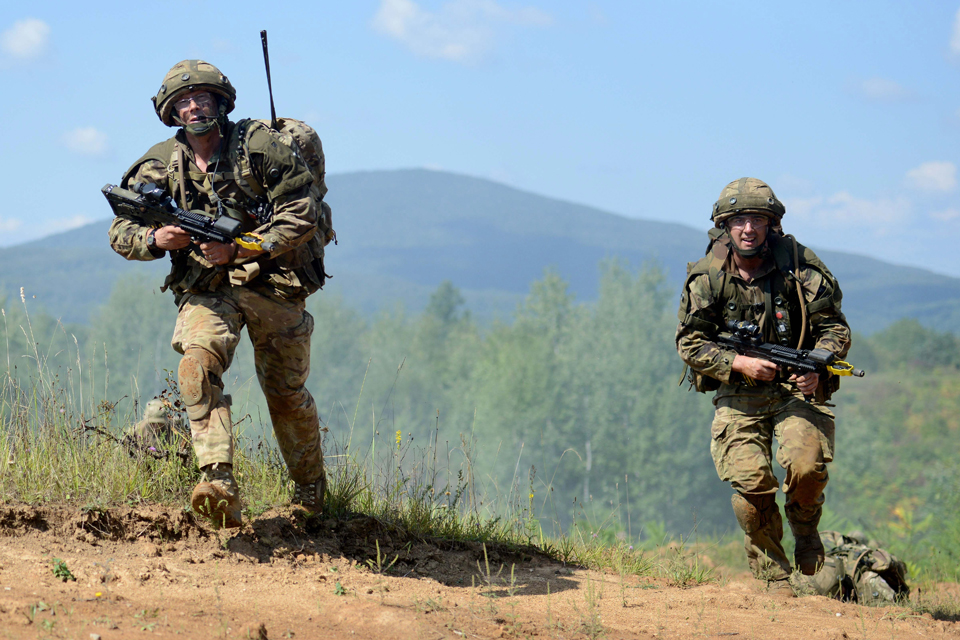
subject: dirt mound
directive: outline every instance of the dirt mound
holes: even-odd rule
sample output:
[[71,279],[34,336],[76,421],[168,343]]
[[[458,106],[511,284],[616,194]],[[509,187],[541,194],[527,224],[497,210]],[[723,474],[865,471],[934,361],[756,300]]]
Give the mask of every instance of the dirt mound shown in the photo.
[[175,634],[183,638],[530,637],[698,637],[709,636],[838,638],[869,637],[959,637],[958,624],[898,608],[871,609],[820,598],[787,598],[744,576],[721,576],[717,582],[690,589],[672,588],[662,579],[623,577],[562,566],[529,549],[437,540],[405,532],[368,516],[340,519],[308,517],[300,510],[282,509],[265,512],[238,530],[214,532],[187,510],[148,505],[96,509],[59,506],[0,505],[0,638],[132,638]]

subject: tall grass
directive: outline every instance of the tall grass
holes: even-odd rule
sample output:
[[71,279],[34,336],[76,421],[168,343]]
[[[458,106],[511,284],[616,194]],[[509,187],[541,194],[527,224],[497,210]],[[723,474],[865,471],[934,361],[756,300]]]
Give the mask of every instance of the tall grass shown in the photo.
[[[577,504],[578,516],[566,531],[558,521],[541,522],[546,509],[535,507],[537,491],[546,487],[543,504],[552,499],[549,486],[536,478],[535,469],[523,474],[519,450],[513,479],[505,491],[486,491],[478,472],[476,433],[463,434],[458,443],[440,442],[440,415],[432,436],[423,444],[390,423],[386,399],[379,413],[361,416],[359,396],[348,427],[342,442],[327,433],[324,445],[329,483],[325,518],[349,518],[362,514],[417,536],[498,544],[538,550],[562,562],[631,576],[660,576],[670,584],[689,586],[717,579],[707,555],[726,561],[742,552],[726,538],[701,536],[673,539],[658,522],[639,527],[630,521],[630,490],[625,477],[618,504]],[[5,340],[9,343],[11,331],[19,331],[31,346],[23,368],[8,360],[0,382],[0,501],[33,504],[55,503],[102,508],[147,503],[188,508],[190,492],[199,477],[182,414],[173,439],[156,452],[122,445],[123,431],[139,419],[139,402],[103,399],[104,380],[93,379],[94,366],[85,367],[74,337],[75,365],[54,370],[49,364],[55,356],[61,363],[64,353],[41,349],[27,313],[20,326],[8,327],[6,310],[3,314]],[[289,503],[292,485],[277,447],[263,437],[264,425],[250,415],[237,415],[234,429],[237,439],[235,466],[248,519]],[[952,516],[937,524],[909,522],[909,514],[901,514],[883,530],[914,546],[894,548],[909,564],[916,580],[956,582],[960,520]],[[173,406],[179,406],[176,386],[168,374],[165,395]],[[104,376],[109,375],[109,348],[101,347]],[[828,514],[824,522],[841,527],[842,520]],[[949,495],[953,508],[960,502],[955,493]],[[130,395],[138,397],[134,379]],[[924,544],[915,544],[922,533]]]

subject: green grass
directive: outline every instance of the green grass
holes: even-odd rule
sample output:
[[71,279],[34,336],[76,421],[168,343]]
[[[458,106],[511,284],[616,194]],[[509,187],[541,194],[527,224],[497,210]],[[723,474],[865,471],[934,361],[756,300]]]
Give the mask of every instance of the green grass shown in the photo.
[[[386,445],[376,437],[383,417],[371,416],[371,440],[366,450],[352,446],[358,417],[356,409],[345,443],[327,436],[325,446],[328,482],[325,516],[343,520],[362,514],[413,537],[498,544],[538,552],[572,566],[600,570],[620,576],[622,590],[626,577],[662,578],[668,585],[684,588],[718,580],[717,566],[745,568],[738,534],[723,538],[696,535],[674,539],[661,524],[649,523],[638,536],[630,533],[629,500],[623,515],[618,504],[596,520],[581,512],[566,532],[558,522],[546,523],[557,535],[547,536],[533,506],[533,475],[529,492],[519,490],[522,481],[514,477],[509,495],[478,495],[468,436],[463,437],[461,462],[439,454],[436,447],[418,448],[399,430]],[[51,375],[44,366],[49,356],[35,348],[30,360],[35,371],[28,386],[7,372],[0,381],[0,501],[39,505],[53,502],[90,510],[145,503],[188,508],[190,492],[199,477],[186,428],[175,430],[175,438],[158,451],[131,450],[121,443],[124,428],[136,420],[135,410],[120,410],[132,404],[97,399],[94,380],[85,381],[78,354],[75,372]],[[877,531],[910,566],[914,585],[921,584],[922,593],[936,593],[937,582],[958,582],[956,559],[960,553],[960,517],[946,517],[938,526],[929,521],[913,522],[909,512],[899,511],[892,521]],[[277,449],[257,435],[266,431],[246,415],[235,424],[236,448],[234,468],[241,490],[247,519],[288,504],[293,487]],[[924,598],[915,603],[916,610],[956,620],[960,607],[955,598]],[[172,407],[180,406],[176,383],[168,378],[164,396]],[[827,528],[838,528],[847,523],[827,512],[824,519]],[[381,557],[378,545],[377,571],[397,560]],[[24,333],[35,344],[28,317]],[[953,514],[960,500],[952,493]]]
[[[616,516],[594,524],[582,519],[558,537],[545,536],[529,505],[487,497],[467,505],[469,469],[438,466],[435,451],[416,449],[399,435],[389,450],[372,446],[361,456],[329,437],[325,443],[328,484],[326,516],[341,520],[364,514],[409,536],[457,541],[473,541],[540,553],[571,566],[598,570],[618,575],[626,602],[625,577],[661,578],[668,586],[685,588],[719,580],[718,565],[743,569],[738,534],[722,538],[698,535],[693,545],[688,537],[672,538],[661,525],[648,524],[645,535],[634,540],[618,529]],[[122,414],[113,403],[99,402],[90,416],[73,410],[67,392],[43,383],[24,390],[9,376],[0,384],[0,495],[4,501],[38,505],[49,503],[75,505],[78,509],[101,510],[115,506],[148,503],[187,508],[191,489],[199,477],[186,432],[175,429],[175,438],[158,451],[132,451],[121,443],[123,427],[133,421],[133,416]],[[288,506],[292,487],[283,461],[276,449],[262,440],[246,438],[247,417],[237,427],[235,471],[242,490],[246,518],[254,518],[272,508]],[[958,581],[952,554],[928,553],[922,557],[907,557],[924,594],[937,594],[936,582]],[[928,595],[909,604],[918,613],[928,612],[941,619],[959,619],[960,605],[955,598]],[[371,567],[382,571],[396,560],[381,555]],[[176,386],[167,390],[172,404],[176,403]]]

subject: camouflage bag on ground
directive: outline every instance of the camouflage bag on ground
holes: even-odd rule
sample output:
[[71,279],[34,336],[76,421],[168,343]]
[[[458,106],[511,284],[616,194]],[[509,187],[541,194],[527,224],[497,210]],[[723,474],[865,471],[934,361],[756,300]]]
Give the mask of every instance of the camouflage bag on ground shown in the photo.
[[844,575],[844,599],[855,600],[863,604],[871,604],[876,605],[897,602],[909,595],[909,587],[906,580],[907,570],[905,563],[885,550],[881,549],[872,541],[868,541],[856,533],[845,535],[835,531],[823,531],[820,535],[828,557],[843,559]]

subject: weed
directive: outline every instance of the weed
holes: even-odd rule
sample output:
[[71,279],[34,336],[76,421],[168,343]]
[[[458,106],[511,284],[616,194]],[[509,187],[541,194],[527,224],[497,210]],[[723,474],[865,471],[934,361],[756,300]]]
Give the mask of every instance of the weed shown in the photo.
[[72,573],[64,560],[54,557],[52,571],[54,576],[64,582],[71,581],[76,581],[76,577]]
[[688,551],[682,535],[678,543],[674,543],[667,551],[667,557],[661,566],[662,573],[670,585],[680,588],[685,588],[715,581],[716,579],[715,571],[702,563],[699,551]]
[[584,593],[585,609],[581,612],[576,606],[574,607],[580,617],[580,627],[583,633],[589,638],[593,639],[602,637],[605,633],[604,629],[601,622],[599,600],[602,599],[602,592],[598,591],[593,581],[588,578],[586,582],[586,589]]
[[496,575],[492,574],[486,544],[483,545],[484,563],[483,568],[477,561],[477,567],[481,574],[481,579],[486,588],[481,590],[480,594],[489,598],[493,599],[498,597],[495,586],[499,579],[504,567],[501,565]]
[[399,557],[399,554],[395,555],[394,559],[385,565],[384,566],[384,560],[388,559],[386,555],[382,555],[379,544],[379,540],[376,540],[376,557],[367,559],[364,561],[370,569],[376,573],[382,575],[391,570],[396,563]]
[[435,599],[431,597],[424,600],[417,598],[414,599],[414,605],[417,611],[424,614],[435,612],[442,612],[447,611],[447,607],[443,604],[442,597],[439,596]]
[[152,609],[143,609],[134,615],[135,619],[139,622],[136,623],[138,629],[142,631],[152,631],[160,624],[155,620],[159,614],[159,608],[154,608]]
[[337,581],[335,584],[333,594],[339,596],[343,596],[347,594],[347,591],[340,581]]
[[546,586],[547,603],[546,601],[547,611],[547,620],[546,624],[548,629],[553,626],[552,616],[551,593],[551,589],[549,580]]

